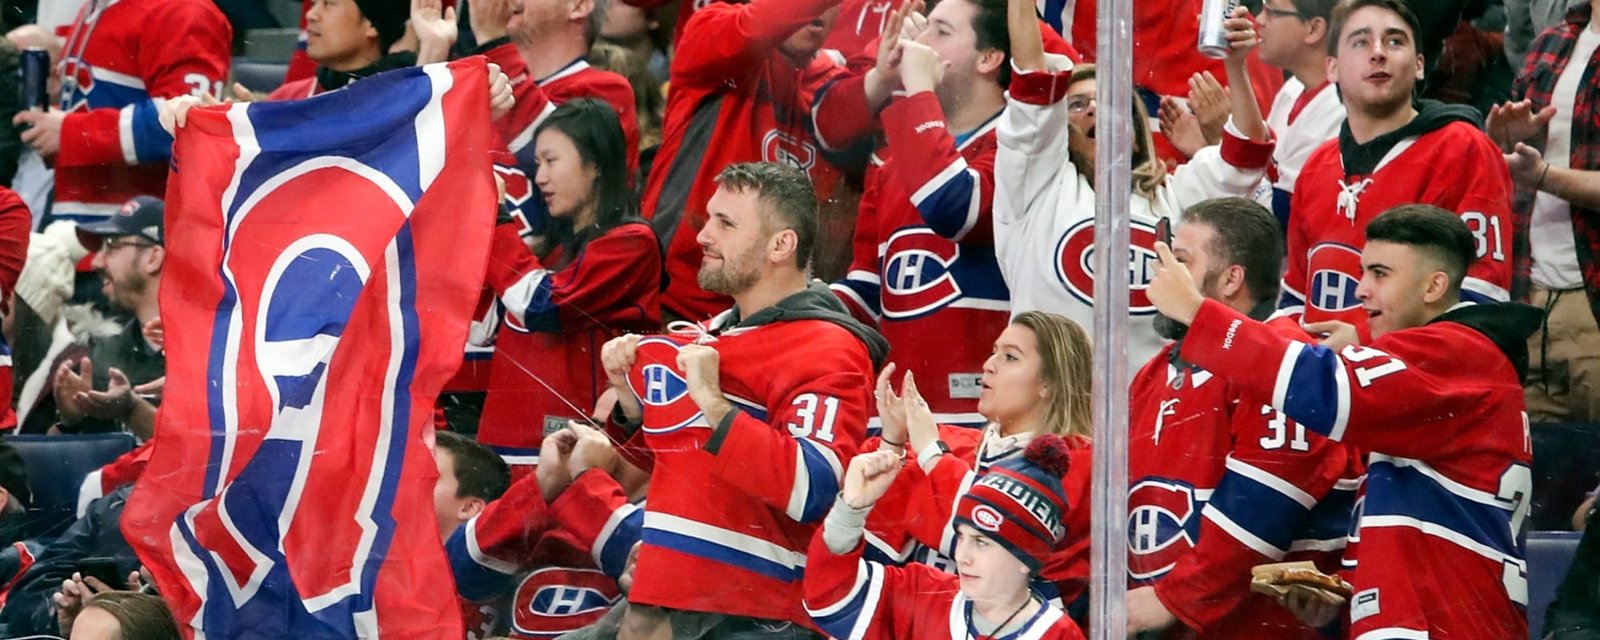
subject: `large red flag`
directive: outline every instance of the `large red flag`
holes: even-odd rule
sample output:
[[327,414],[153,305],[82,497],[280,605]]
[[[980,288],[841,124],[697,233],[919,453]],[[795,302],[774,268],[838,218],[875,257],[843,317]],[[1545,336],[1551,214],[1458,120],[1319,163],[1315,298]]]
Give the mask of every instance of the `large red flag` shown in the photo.
[[310,100],[194,110],[176,140],[167,214],[168,243],[161,306],[167,337],[168,376],[151,459],[133,493],[121,525],[181,622],[197,638],[461,638],[463,631],[430,500],[437,475],[430,451],[432,409],[441,386],[460,363],[468,323],[482,283],[495,207],[485,62],[479,59],[390,72]]

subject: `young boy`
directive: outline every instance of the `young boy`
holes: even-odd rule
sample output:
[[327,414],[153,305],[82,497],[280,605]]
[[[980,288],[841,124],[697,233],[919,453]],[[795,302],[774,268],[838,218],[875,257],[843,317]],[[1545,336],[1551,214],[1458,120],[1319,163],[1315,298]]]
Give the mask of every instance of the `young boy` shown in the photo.
[[1058,435],[1037,436],[1020,457],[1002,462],[975,482],[959,500],[953,522],[957,533],[955,560],[958,575],[947,574],[925,564],[891,567],[862,559],[864,522],[874,502],[885,493],[902,466],[901,456],[885,450],[855,456],[846,472],[843,491],[809,549],[805,579],[805,607],[816,623],[835,637],[879,639],[949,639],[1023,637],[1045,640],[1075,640],[1083,637],[1076,625],[1059,610],[1048,606],[1029,586],[1046,556],[1064,535],[1063,516],[1069,507],[1060,481],[1067,468],[1067,446]]

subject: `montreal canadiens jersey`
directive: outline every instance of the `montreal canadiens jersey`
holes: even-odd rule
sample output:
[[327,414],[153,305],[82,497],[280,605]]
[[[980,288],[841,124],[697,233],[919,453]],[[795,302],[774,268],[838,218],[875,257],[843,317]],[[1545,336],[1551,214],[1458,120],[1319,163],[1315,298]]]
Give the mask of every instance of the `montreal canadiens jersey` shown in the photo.
[[[846,328],[827,320],[799,319],[752,326],[725,327],[732,315],[729,311],[705,327],[641,339],[629,380],[643,407],[642,436],[655,458],[630,601],[663,607],[788,621],[814,628],[800,603],[806,544],[839,491],[843,468],[863,440],[874,369],[866,345]],[[690,394],[676,362],[681,346],[694,342],[706,343],[720,353],[720,387],[736,409],[725,432],[713,432]],[[825,287],[816,284],[804,294],[832,301]],[[781,345],[781,361],[773,361],[776,346]]]
[[[974,615],[971,601],[960,591],[960,577],[921,564],[893,567],[862,559],[864,545],[858,544],[852,552],[837,555],[827,548],[820,530],[810,545],[805,583],[805,607],[820,626],[835,638],[874,640],[975,640],[989,637],[978,634],[972,623]],[[1046,604],[1005,639],[1074,640],[1084,638],[1077,625],[1058,608]]]
[[[33,217],[22,198],[8,188],[0,187],[0,301],[0,315],[8,316],[14,312],[9,301],[13,295],[27,256]],[[10,398],[14,383],[13,374],[12,350],[8,341],[0,335],[0,398]],[[8,431],[17,427],[17,416],[14,402],[8,402],[0,411],[0,432]]]
[[503,321],[496,336],[485,403],[479,424],[478,440],[502,452],[522,456],[536,455],[542,441],[544,425],[552,419],[560,423],[589,416],[607,384],[599,359],[604,342],[627,331],[648,331],[660,326],[661,255],[653,231],[641,220],[616,226],[586,243],[579,253],[566,260],[560,248],[551,253],[548,266],[534,256],[516,233],[517,223],[507,222],[496,226],[486,283],[496,291]]
[[482,513],[457,529],[445,545],[459,593],[466,603],[469,633],[488,628],[482,637],[503,633],[509,637],[548,640],[598,621],[621,597],[617,582],[624,569],[628,553],[638,540],[642,511],[627,502],[619,485],[601,470],[583,473],[550,504],[546,504],[532,473],[517,480],[503,497],[488,504]]
[[[1168,636],[1208,638],[1316,638],[1319,633],[1297,621],[1283,605],[1249,590],[1250,569],[1255,565],[1286,560],[1313,560],[1327,574],[1338,570],[1360,479],[1360,459],[1350,448],[1311,433],[1262,401],[1241,395],[1242,389],[1200,367],[1175,365],[1169,357],[1175,345],[1169,344],[1136,375],[1131,386],[1128,529],[1130,586],[1154,585],[1159,599],[1182,622]],[[1291,321],[1284,320],[1285,329],[1306,337]]]
[[[1271,399],[1273,406],[1313,432],[1371,452],[1357,512],[1356,567],[1345,575],[1356,589],[1350,604],[1350,637],[1483,639],[1526,638],[1527,582],[1522,537],[1531,488],[1531,445],[1520,375],[1496,342],[1463,323],[1469,314],[1506,314],[1498,305],[1456,310],[1425,326],[1388,333],[1369,344],[1348,346],[1336,353],[1324,347],[1292,341],[1214,301],[1206,301],[1192,323],[1181,354],[1239,386],[1245,395]],[[1528,334],[1505,338],[1520,345]]]
[[[983,424],[976,406],[983,363],[990,355],[990,337],[999,335],[1009,323],[1009,297],[993,247],[992,214],[996,117],[958,138],[944,127],[944,115],[932,91],[894,100],[881,114],[887,145],[873,160],[856,222],[853,263],[845,278],[833,284],[833,289],[857,318],[878,327],[891,346],[897,364],[916,375],[938,422],[957,424]],[[961,340],[930,340],[939,335],[967,337]]]
[[704,255],[695,237],[708,219],[706,205],[715,190],[714,177],[731,163],[759,161],[786,163],[808,173],[819,202],[828,202],[833,196],[842,174],[823,157],[813,137],[810,115],[816,91],[844,71],[830,55],[820,55],[796,68],[775,50],[784,40],[835,5],[837,0],[754,0],[746,4],[712,3],[698,9],[680,33],[685,44],[676,50],[671,69],[671,87],[666,106],[662,142],[643,191],[642,210],[652,220],[665,252],[669,281],[662,308],[679,317],[696,321],[707,319],[731,305],[729,298],[700,289],[696,277]]
[[[1011,295],[1013,313],[1036,309],[1064,315],[1085,327],[1092,326],[1094,286],[1093,263],[1095,204],[1093,185],[1073,164],[1068,153],[1069,121],[1065,98],[1072,65],[1065,56],[1048,55],[1050,72],[1013,73],[1007,104],[997,128],[995,223],[996,252]],[[1178,169],[1149,197],[1133,196],[1127,214],[1130,221],[1128,351],[1130,371],[1145,364],[1165,343],[1151,325],[1156,310],[1145,292],[1159,262],[1154,249],[1156,223],[1163,218],[1177,222],[1184,208],[1206,199],[1229,196],[1250,197],[1261,184],[1274,144],[1253,142],[1240,136],[1230,123],[1221,145],[1206,147]]]
[[1282,285],[1281,314],[1303,317],[1305,323],[1339,320],[1356,325],[1365,336],[1367,317],[1354,293],[1362,275],[1360,256],[1365,244],[1365,229],[1374,217],[1395,206],[1414,203],[1429,204],[1458,213],[1474,236],[1478,255],[1462,285],[1462,299],[1478,302],[1501,302],[1509,299],[1513,226],[1510,177],[1500,150],[1480,131],[1469,123],[1458,121],[1396,144],[1370,175],[1346,176],[1338,139],[1327,141],[1307,159],[1295,184],[1287,233],[1287,266]]
[[61,79],[61,109],[67,113],[61,128],[61,149],[55,160],[56,199],[52,214],[79,222],[90,222],[108,217],[135,195],[164,195],[172,140],[158,123],[158,112],[165,99],[183,95],[220,94],[230,63],[232,33],[228,22],[212,2],[205,0],[91,0],[85,4],[66,39],[58,69]]
[[1266,119],[1277,141],[1270,173],[1273,185],[1272,208],[1276,217],[1286,229],[1294,185],[1310,154],[1326,142],[1337,138],[1341,126],[1345,119],[1345,111],[1336,89],[1329,83],[1308,90],[1298,79],[1290,77],[1274,98]]

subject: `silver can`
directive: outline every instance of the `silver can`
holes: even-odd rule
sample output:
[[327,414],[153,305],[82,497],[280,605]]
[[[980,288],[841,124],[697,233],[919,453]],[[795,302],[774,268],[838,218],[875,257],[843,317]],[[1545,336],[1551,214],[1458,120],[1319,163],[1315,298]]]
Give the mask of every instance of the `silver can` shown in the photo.
[[1224,59],[1232,49],[1226,37],[1225,23],[1237,5],[1239,0],[1204,0],[1200,20],[1200,27],[1197,47],[1199,52],[1206,57],[1217,59]]

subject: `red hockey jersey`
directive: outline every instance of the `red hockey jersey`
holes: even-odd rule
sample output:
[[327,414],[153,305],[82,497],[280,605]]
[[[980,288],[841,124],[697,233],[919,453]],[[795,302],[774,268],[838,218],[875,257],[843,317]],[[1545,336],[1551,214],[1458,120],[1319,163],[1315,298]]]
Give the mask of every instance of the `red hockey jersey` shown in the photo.
[[592,414],[597,398],[608,385],[599,360],[602,344],[625,331],[648,331],[660,326],[661,253],[650,227],[642,222],[624,223],[589,241],[578,254],[567,259],[559,248],[547,259],[553,269],[531,254],[517,233],[518,225],[513,222],[497,225],[487,276],[488,285],[497,292],[504,322],[497,335],[487,395],[479,424],[478,440],[500,451],[522,456],[536,456],[547,420],[581,419]]
[[[1307,434],[1305,428],[1256,398],[1242,396],[1242,388],[1201,368],[1173,360],[1175,343],[1168,345],[1136,374],[1130,390],[1128,537],[1130,586],[1154,585],[1158,599],[1181,621],[1166,637],[1273,639],[1319,637],[1318,632],[1300,623],[1282,605],[1249,590],[1250,568],[1259,564],[1289,560],[1314,560],[1325,573],[1338,572],[1360,477],[1360,458],[1344,445]],[[1298,340],[1308,338],[1290,321],[1282,321],[1284,334]]]
[[[630,601],[663,607],[789,621],[815,628],[800,604],[806,544],[838,493],[844,462],[856,453],[864,434],[875,359],[883,357],[881,340],[846,316],[826,288],[819,283],[750,319],[767,324],[740,324],[731,310],[695,332],[678,332],[642,339],[629,380],[645,411],[639,432],[654,455],[654,466]],[[721,426],[708,426],[675,363],[681,345],[697,341],[712,346],[720,353],[720,385],[737,408]]]
[[[852,552],[837,555],[827,548],[820,530],[810,545],[805,582],[805,606],[818,624],[834,637],[871,640],[965,640],[987,638],[974,630],[972,602],[960,591],[960,577],[924,565],[914,564],[902,567],[892,567],[862,559],[864,545],[858,544]],[[1082,631],[1059,609],[1046,604],[1007,638],[1035,640],[1082,640]]]
[[[579,58],[546,78],[530,78],[527,65],[513,44],[508,43],[483,52],[489,61],[499,65],[511,82],[513,94],[517,103],[510,112],[493,123],[511,152],[523,161],[522,166],[532,174],[535,166],[531,153],[534,133],[538,126],[553,108],[575,98],[593,98],[610,104],[616,111],[623,129],[629,172],[637,171],[638,149],[638,124],[635,99],[632,87],[624,77],[616,73],[594,67],[585,58]],[[528,95],[536,90],[543,96],[534,100]]]
[[704,207],[715,190],[714,177],[729,164],[754,161],[784,162],[808,172],[820,201],[831,197],[841,174],[823,158],[811,134],[810,111],[816,90],[844,71],[827,56],[818,56],[802,67],[794,67],[776,50],[784,40],[836,4],[838,0],[754,0],[747,4],[714,4],[698,10],[686,26],[683,35],[692,46],[679,47],[671,67],[671,84],[663,127],[663,140],[644,190],[643,211],[650,217],[666,252],[669,287],[663,299],[663,309],[688,320],[705,320],[730,305],[730,299],[700,289],[696,278],[704,254],[695,237],[708,218]]
[[468,631],[489,628],[479,638],[502,633],[511,637],[539,640],[551,639],[597,621],[621,598],[617,583],[629,551],[637,540],[642,511],[628,504],[618,484],[602,471],[594,470],[582,474],[550,504],[545,503],[535,475],[527,475],[513,483],[504,496],[488,504],[482,513],[457,529],[445,545],[459,593],[474,615],[468,618]]
[[1309,156],[1296,182],[1291,200],[1287,244],[1287,266],[1282,285],[1281,314],[1303,317],[1304,323],[1339,320],[1356,325],[1365,336],[1367,316],[1354,294],[1362,276],[1360,255],[1365,243],[1365,227],[1376,216],[1394,206],[1417,203],[1430,204],[1458,213],[1477,239],[1477,257],[1462,287],[1462,299],[1480,302],[1508,301],[1512,272],[1510,256],[1512,244],[1511,181],[1501,152],[1475,125],[1458,121],[1397,143],[1369,175],[1348,175],[1338,139],[1328,141]]
[[137,195],[164,196],[172,139],[160,126],[157,115],[164,99],[183,95],[220,94],[230,63],[232,30],[222,13],[208,0],[92,0],[84,6],[65,43],[58,69],[61,79],[61,109],[67,112],[62,124],[60,151],[56,159],[54,215],[81,222],[99,220],[117,211],[123,203]]
[[[983,364],[990,354],[990,338],[999,335],[1009,323],[1009,296],[993,249],[992,206],[994,191],[995,117],[975,130],[956,134],[945,129],[942,109],[932,91],[894,100],[881,114],[887,144],[873,160],[856,220],[853,263],[845,278],[833,284],[833,290],[860,321],[876,324],[893,349],[895,361],[922,381],[926,399],[940,422],[977,425],[986,422],[976,409]],[[929,340],[936,335],[966,335],[970,339],[950,341]]]
[[[1514,353],[1538,326],[1531,308],[1465,304],[1425,326],[1384,335],[1368,345],[1352,345],[1336,353],[1321,346],[1292,341],[1214,301],[1206,301],[1193,321],[1182,349],[1182,356],[1231,381],[1247,396],[1265,398],[1299,424],[1330,438],[1371,452],[1358,518],[1359,547],[1356,568],[1347,577],[1356,590],[1350,604],[1350,637],[1461,639],[1526,638],[1527,586],[1521,531],[1531,492],[1531,443],[1518,366],[1500,345]],[[1518,321],[1526,327],[1498,328]]]
[[[7,188],[0,187],[0,316],[9,316],[13,311],[10,302],[27,256],[33,219],[32,215],[19,195]],[[0,398],[11,399],[14,383],[11,345],[4,337],[0,335]],[[0,409],[0,433],[17,428],[15,402],[7,401]]]

